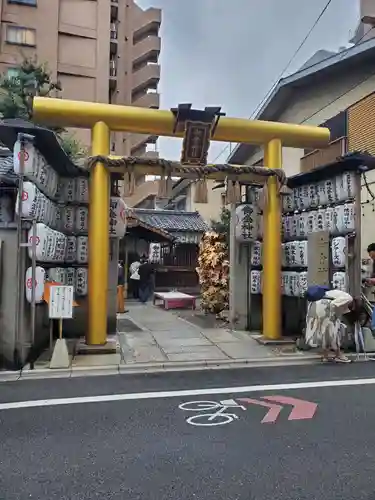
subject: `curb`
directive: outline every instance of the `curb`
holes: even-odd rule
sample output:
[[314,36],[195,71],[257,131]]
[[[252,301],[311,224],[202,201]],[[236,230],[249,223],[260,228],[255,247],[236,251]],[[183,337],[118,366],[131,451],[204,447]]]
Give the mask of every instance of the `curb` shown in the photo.
[[314,364],[319,358],[315,355],[306,355],[297,357],[292,355],[284,355],[277,358],[273,358],[268,357],[253,359],[205,360],[193,361],[169,362],[132,363],[115,365],[107,365],[87,367],[71,367],[68,369],[59,369],[41,368],[32,370],[24,368],[21,372],[7,371],[0,372],[0,382],[6,382],[39,379],[71,378],[89,376],[99,376],[125,374],[154,373],[209,370],[216,369],[224,369],[247,368],[267,366],[280,366]]
[[[68,369],[52,369],[46,368],[30,370],[31,369],[25,369],[20,372],[8,371],[0,372],[0,382],[9,382],[40,379],[70,378],[92,376],[144,374],[161,373],[167,373],[189,371],[222,370],[246,368],[272,367],[306,365],[319,364],[320,358],[317,354],[311,354],[307,355],[282,355],[276,358],[270,357],[247,359],[209,360],[195,361],[167,362],[133,363],[114,365],[107,365],[87,367],[71,367]],[[356,353],[351,353],[347,356],[355,361],[357,357]],[[359,360],[361,362],[367,361],[365,355],[361,354]]]

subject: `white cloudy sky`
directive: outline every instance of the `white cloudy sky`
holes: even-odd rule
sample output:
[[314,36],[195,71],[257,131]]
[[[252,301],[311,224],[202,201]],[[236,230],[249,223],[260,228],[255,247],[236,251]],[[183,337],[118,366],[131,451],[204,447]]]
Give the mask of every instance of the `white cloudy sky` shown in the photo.
[[[169,109],[183,102],[190,102],[197,108],[213,105],[221,106],[228,116],[249,117],[277,78],[311,27],[328,0],[137,0],[141,7],[157,6],[163,9],[161,66],[162,74],[159,90],[161,94],[161,107]],[[341,46],[348,45],[348,41],[353,34],[359,17],[359,0],[334,0],[291,66],[289,72],[295,71],[318,49],[337,50]],[[180,155],[180,140],[161,137],[158,147],[162,156],[171,159],[178,159]],[[220,154],[226,143],[213,143],[210,149],[210,160],[225,160],[229,152],[229,146]]]

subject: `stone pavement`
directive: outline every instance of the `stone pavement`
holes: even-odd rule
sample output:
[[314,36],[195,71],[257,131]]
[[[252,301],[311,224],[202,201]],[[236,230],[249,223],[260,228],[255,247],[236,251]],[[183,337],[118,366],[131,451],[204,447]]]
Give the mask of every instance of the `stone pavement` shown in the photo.
[[149,304],[145,305],[130,302],[126,304],[129,313],[118,315],[118,336],[124,365],[147,364],[162,364],[168,366],[189,363],[194,363],[215,365],[230,364],[236,362],[248,363],[252,360],[273,360],[291,356],[303,359],[306,355],[290,347],[263,346],[259,344],[249,332],[233,331],[226,328],[205,328],[192,317],[190,323],[188,314],[183,319],[177,311],[167,311]]

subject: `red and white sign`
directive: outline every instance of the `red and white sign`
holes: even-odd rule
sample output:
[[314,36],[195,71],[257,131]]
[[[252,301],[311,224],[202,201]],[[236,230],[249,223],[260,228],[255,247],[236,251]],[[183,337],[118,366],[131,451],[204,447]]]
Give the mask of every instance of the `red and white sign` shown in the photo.
[[[33,279],[29,278],[26,283],[28,289],[32,289],[32,280]],[[38,284],[37,280],[35,280],[35,288],[36,288]]]
[[[35,245],[38,246],[40,242],[40,239],[37,235],[35,238]],[[34,241],[34,237],[32,235],[29,239],[29,244],[32,245]]]
[[29,157],[29,153],[26,151],[20,151],[18,154],[18,159],[21,160],[22,154],[23,152],[23,157],[25,162],[28,161]]

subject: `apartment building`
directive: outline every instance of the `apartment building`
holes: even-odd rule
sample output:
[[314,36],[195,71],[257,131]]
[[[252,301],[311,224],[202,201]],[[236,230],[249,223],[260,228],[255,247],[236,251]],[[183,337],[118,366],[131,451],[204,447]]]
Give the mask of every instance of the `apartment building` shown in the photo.
[[[63,89],[61,98],[159,108],[159,96],[157,89],[160,77],[160,67],[158,63],[161,46],[159,31],[161,23],[161,10],[153,8],[143,10],[132,0],[0,0],[1,37],[0,52],[0,71],[14,72],[14,67],[24,56],[29,57],[36,55],[39,63],[47,63],[54,78],[60,81]],[[156,155],[147,151],[150,147],[155,147],[157,136],[117,133],[111,136],[111,152],[118,155],[129,154],[140,156],[146,154]],[[85,143],[90,144],[90,131],[78,130],[76,135]]]

